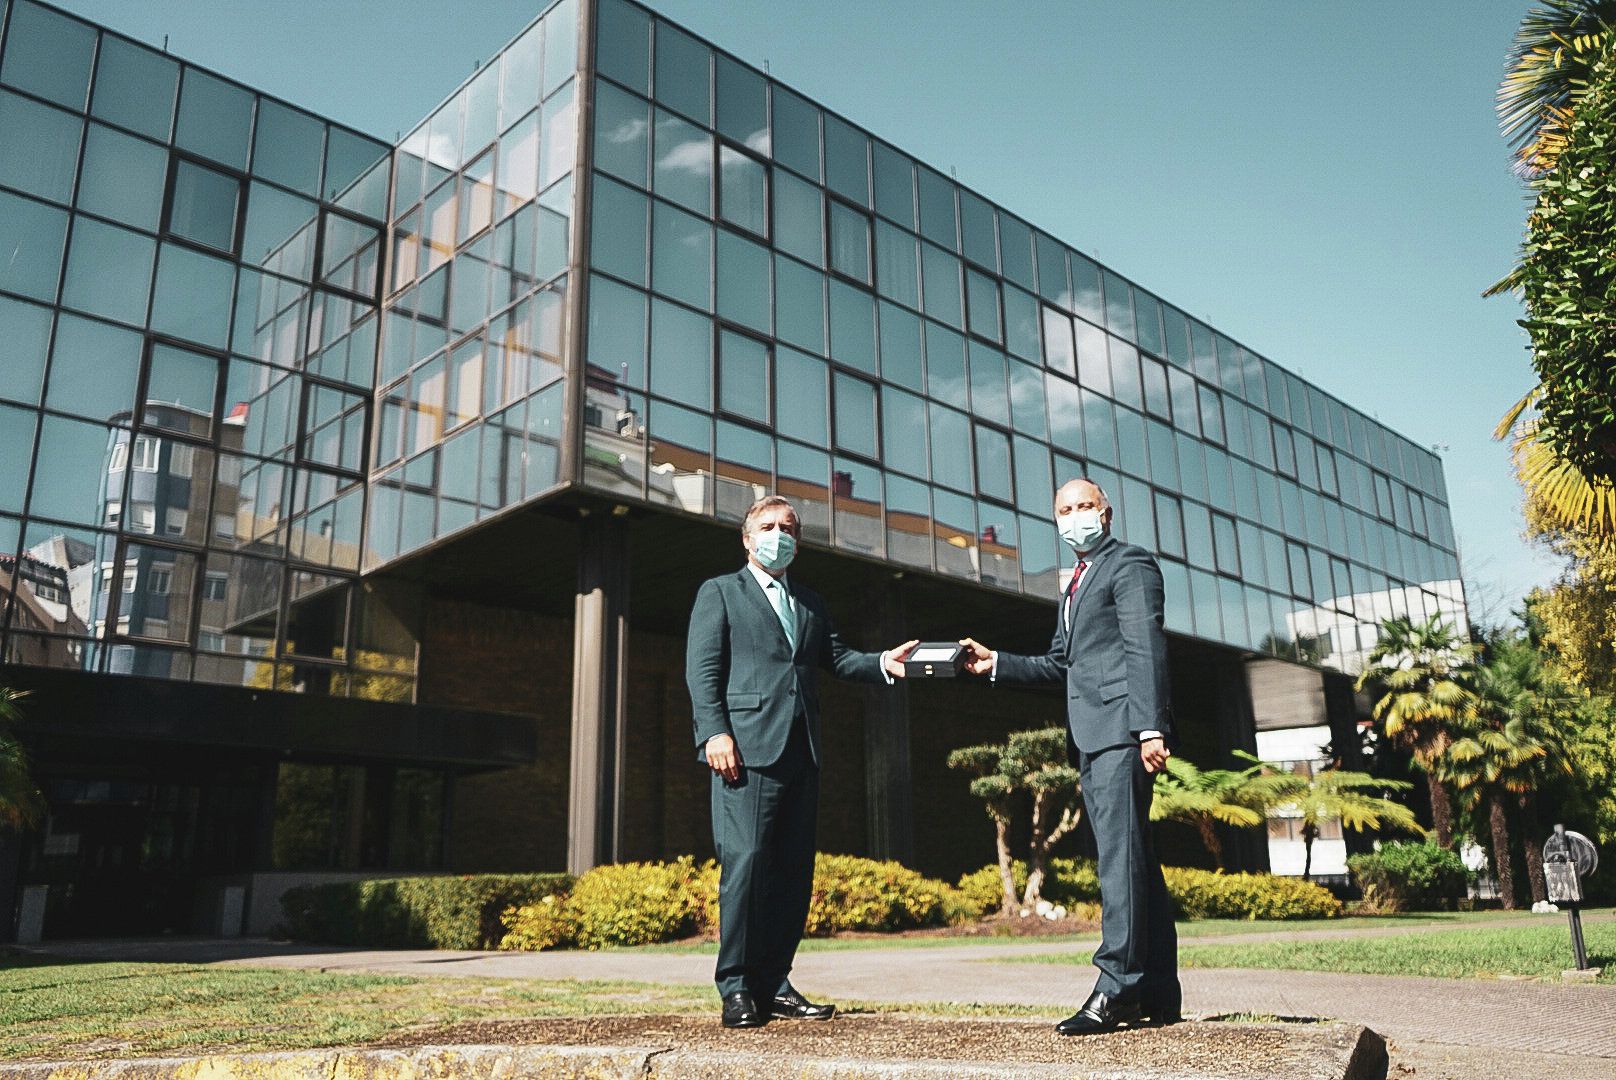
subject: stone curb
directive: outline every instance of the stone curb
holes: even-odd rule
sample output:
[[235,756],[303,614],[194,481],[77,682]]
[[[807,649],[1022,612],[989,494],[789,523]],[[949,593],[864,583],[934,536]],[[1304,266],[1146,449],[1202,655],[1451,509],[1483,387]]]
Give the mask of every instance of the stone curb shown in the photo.
[[[316,1080],[449,1080],[460,1077],[499,1080],[717,1080],[740,1077],[797,1077],[815,1080],[1044,1080],[1058,1077],[1115,1080],[1208,1080],[1220,1074],[1144,1067],[1119,1071],[1113,1066],[1096,1071],[1074,1064],[1024,1064],[928,1060],[891,1061],[752,1055],[645,1047],[535,1045],[531,1046],[430,1046],[405,1049],[331,1049],[200,1057],[81,1061],[0,1065],[0,1080]],[[1386,1044],[1375,1032],[1357,1025],[1331,1024],[1314,1027],[1317,1067],[1305,1075],[1318,1080],[1385,1080],[1387,1065]]]

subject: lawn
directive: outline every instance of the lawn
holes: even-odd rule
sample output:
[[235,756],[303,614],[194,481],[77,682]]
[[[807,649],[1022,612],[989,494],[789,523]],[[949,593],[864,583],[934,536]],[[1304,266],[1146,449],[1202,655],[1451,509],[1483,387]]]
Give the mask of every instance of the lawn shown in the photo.
[[623,982],[439,979],[163,964],[27,962],[0,959],[0,1060],[139,1056],[168,1053],[191,1055],[219,1049],[241,1052],[369,1043],[405,1026],[431,1026],[466,1019],[481,1020],[632,1013],[700,1012],[715,1009],[711,988],[658,986]]
[[[1275,969],[1387,975],[1411,975],[1447,978],[1519,977],[1557,980],[1572,963],[1568,928],[1562,918],[1551,922],[1503,927],[1465,928],[1439,932],[1419,931],[1382,937],[1326,938],[1210,945],[1184,945],[1179,952],[1181,967]],[[1591,965],[1604,967],[1600,983],[1616,983],[1616,923],[1604,920],[1584,925]],[[1088,964],[1087,956],[1053,954],[1004,958],[1027,962]]]

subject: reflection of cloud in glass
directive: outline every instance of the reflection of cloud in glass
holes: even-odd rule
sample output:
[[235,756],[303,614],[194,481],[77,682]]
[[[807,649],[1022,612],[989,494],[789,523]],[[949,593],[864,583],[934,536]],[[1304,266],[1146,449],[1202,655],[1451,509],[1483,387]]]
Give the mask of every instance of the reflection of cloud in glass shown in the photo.
[[658,164],[660,168],[685,172],[694,175],[705,176],[709,174],[711,167],[711,153],[710,144],[703,138],[674,144],[658,155]]
[[619,145],[629,145],[645,138],[649,124],[642,118],[632,118],[623,120],[610,128],[601,132],[606,141]]

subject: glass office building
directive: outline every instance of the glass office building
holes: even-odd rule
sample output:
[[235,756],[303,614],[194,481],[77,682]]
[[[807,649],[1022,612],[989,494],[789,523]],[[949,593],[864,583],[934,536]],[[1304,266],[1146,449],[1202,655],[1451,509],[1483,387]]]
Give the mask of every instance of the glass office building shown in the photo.
[[[1209,751],[1252,745],[1253,729],[1356,722],[1344,684],[1390,614],[1465,616],[1447,497],[1436,456],[869,132],[628,0],[559,0],[394,146],[31,0],[0,3],[0,678],[35,691],[28,727],[51,810],[47,822],[0,853],[0,896],[34,897],[47,933],[102,932],[114,889],[157,889],[136,929],[262,919],[276,880],[403,870],[583,867],[603,859],[701,849],[683,745],[677,645],[697,582],[740,561],[733,527],[755,497],[777,490],[799,505],[812,573],[853,638],[874,649],[917,633],[1037,641],[1062,578],[1049,501],[1057,480],[1086,473],[1111,494],[1120,534],[1160,555],[1176,661],[1235,687],[1206,723]],[[847,696],[858,784],[826,798],[852,825],[845,846],[937,863],[945,847],[910,810],[935,781],[908,714],[946,712],[933,687],[912,687],[885,704]],[[953,697],[989,713],[992,701],[963,686]],[[529,840],[489,839],[501,819]]]

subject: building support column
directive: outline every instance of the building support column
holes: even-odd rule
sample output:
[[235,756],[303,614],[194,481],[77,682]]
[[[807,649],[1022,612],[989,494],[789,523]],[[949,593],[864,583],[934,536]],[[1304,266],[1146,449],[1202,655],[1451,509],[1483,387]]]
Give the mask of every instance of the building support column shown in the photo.
[[[909,693],[905,680],[897,680],[893,686],[878,685],[867,688],[865,706],[866,827],[868,851],[872,858],[894,860],[912,866],[914,835],[910,734]],[[882,572],[870,595],[871,608],[865,631],[875,639],[867,645],[885,648],[906,640],[902,580]]]
[[626,665],[629,571],[628,525],[626,518],[592,513],[581,520],[578,585],[575,599],[571,745],[568,821],[568,872],[578,875],[599,864],[617,861],[622,848],[623,761],[621,753],[626,731]]
[[[1256,755],[1256,720],[1248,671],[1245,662],[1218,664],[1217,694],[1218,740],[1221,761],[1215,767],[1241,769],[1250,763],[1233,757],[1235,749]],[[1267,872],[1269,868],[1267,823],[1257,828],[1219,827],[1223,838],[1226,866],[1229,871]]]
[[[1321,673],[1326,718],[1330,733],[1330,743],[1338,768],[1347,771],[1366,772],[1370,763],[1364,752],[1362,736],[1359,729],[1356,694],[1350,677],[1330,672]],[[1374,839],[1364,831],[1342,829],[1348,856],[1371,852],[1374,847]]]

